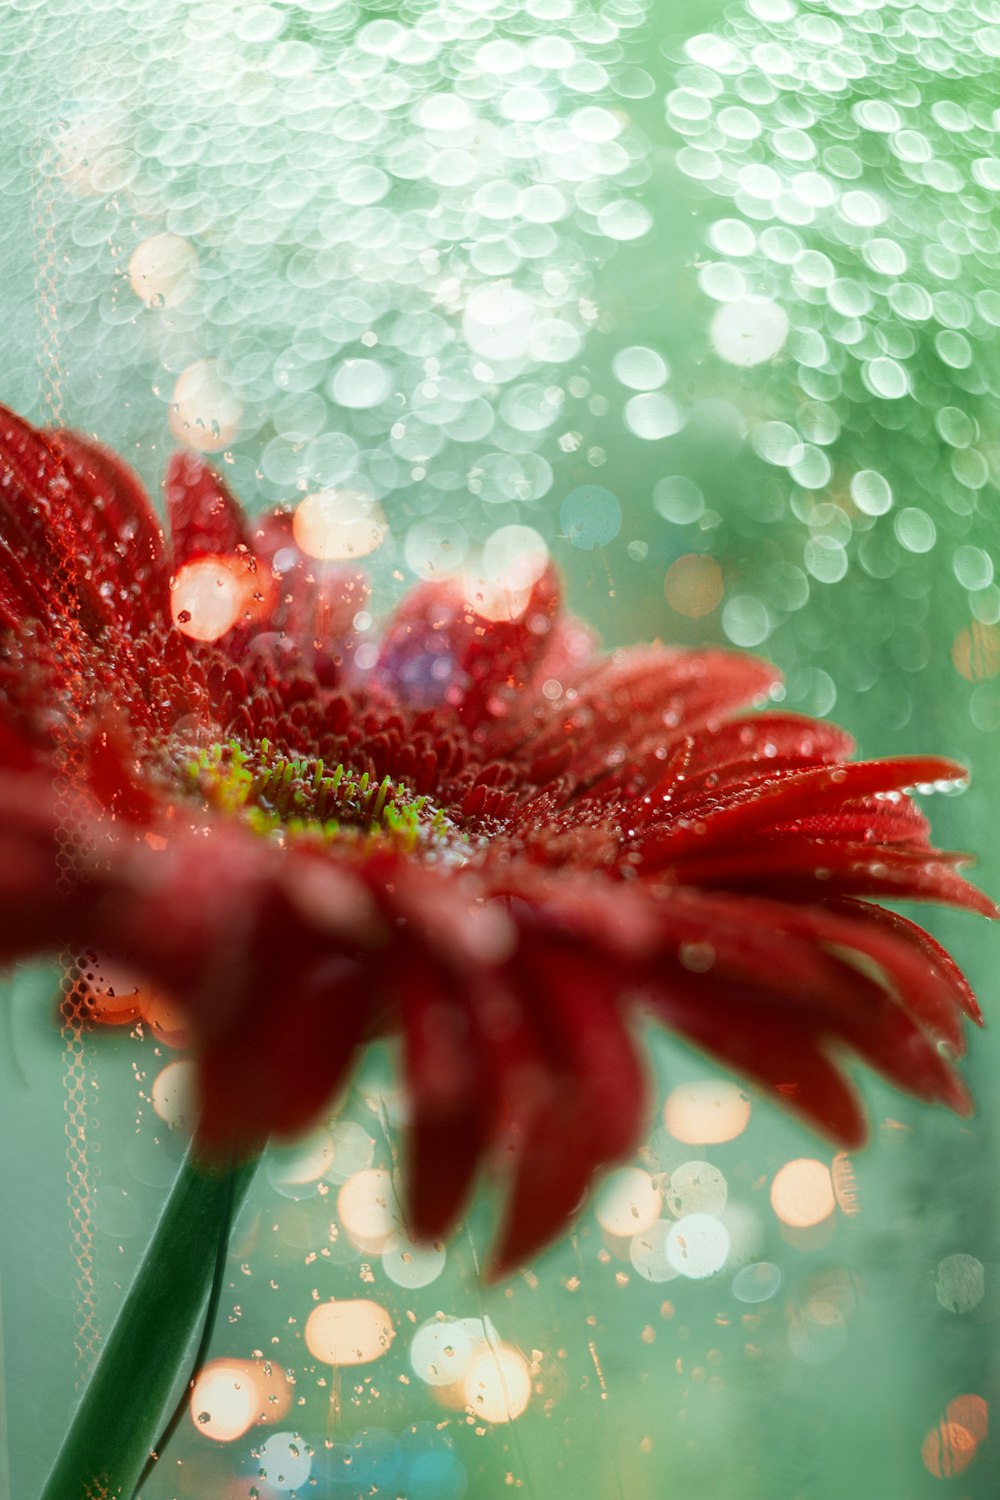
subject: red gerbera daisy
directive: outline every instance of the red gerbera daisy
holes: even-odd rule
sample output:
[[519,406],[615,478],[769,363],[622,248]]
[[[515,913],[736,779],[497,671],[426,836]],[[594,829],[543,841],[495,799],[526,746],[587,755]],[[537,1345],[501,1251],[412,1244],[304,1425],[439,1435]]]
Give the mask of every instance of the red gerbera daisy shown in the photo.
[[518,1263],[564,1225],[597,1167],[630,1151],[642,1123],[643,1071],[629,1025],[640,1008],[763,1085],[846,1146],[863,1138],[863,1117],[841,1062],[855,1052],[913,1095],[966,1110],[968,1097],[949,1059],[962,1050],[961,1011],[979,1021],[976,1002],[955,963],[922,929],[865,898],[927,898],[995,915],[993,905],[956,873],[958,858],[932,849],[925,820],[904,788],[961,779],[959,766],[932,756],[856,763],[841,729],[773,709],[739,716],[768,696],[777,674],[749,655],[647,646],[596,656],[580,623],[559,614],[559,587],[551,570],[512,597],[507,616],[453,582],[415,588],[387,624],[377,648],[351,637],[364,580],[305,557],[285,513],[249,522],[220,480],[194,456],[175,456],[166,473],[170,545],[135,477],[109,452],[67,432],[39,433],[8,412],[0,420],[0,501],[2,957],[69,948],[123,959],[177,998],[199,1058],[201,1146],[219,1156],[307,1127],[330,1099],[366,1037],[389,1028],[401,1033],[409,1114],[408,1203],[414,1229],[433,1237],[455,1221],[481,1163],[500,1170],[510,1187],[497,1264]]

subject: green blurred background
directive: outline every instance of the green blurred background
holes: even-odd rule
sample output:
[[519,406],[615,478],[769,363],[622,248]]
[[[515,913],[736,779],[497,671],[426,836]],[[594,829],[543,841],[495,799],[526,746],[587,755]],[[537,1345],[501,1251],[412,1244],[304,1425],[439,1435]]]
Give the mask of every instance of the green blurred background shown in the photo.
[[[763,0],[734,5],[462,0],[410,4],[10,2],[1,17],[0,270],[6,336],[0,397],[29,416],[90,430],[134,462],[153,487],[176,440],[209,453],[253,509],[338,486],[388,529],[370,557],[374,616],[417,577],[482,568],[546,547],[565,572],[571,604],[612,644],[654,637],[761,650],[785,671],[787,706],[845,723],[866,755],[932,749],[972,766],[972,788],[929,803],[938,843],[975,850],[981,883],[1000,896],[993,830],[999,790],[1000,590],[995,582],[1000,378],[1000,112],[996,112],[1000,4]],[[374,1496],[434,1500],[507,1494],[790,1500],[996,1496],[998,1467],[987,1418],[997,1399],[1000,1296],[993,1032],[972,1039],[973,1121],[918,1108],[866,1079],[873,1143],[848,1164],[755,1097],[746,1128],[715,1144],[661,1111],[680,1084],[714,1079],[705,1063],[661,1036],[648,1037],[659,1102],[634,1168],[532,1272],[485,1293],[476,1282],[490,1206],[435,1260],[351,1231],[344,1181],[392,1169],[397,1135],[391,1073],[375,1058],[330,1133],[266,1165],[235,1237],[213,1359],[272,1361],[295,1380],[272,1427],[184,1423],[145,1500]],[[54,974],[15,975],[3,1019],[0,1256],[7,1495],[35,1493],[182,1153],[165,1068],[184,1057],[155,1035],[59,1036]],[[371,1364],[338,1370],[316,1358],[303,1333],[310,1309],[331,1297],[374,1300],[394,1324],[392,1348]],[[506,1389],[442,1387],[427,1376],[427,1329],[441,1325],[465,1351],[510,1350]],[[781,1167],[803,1157],[833,1169],[834,1209],[812,1228],[783,1224],[770,1194]],[[930,924],[972,976],[989,1016],[996,1007],[997,932],[970,918],[934,913]],[[676,1228],[692,1212],[704,1245],[679,1274]],[[218,1409],[241,1425],[223,1364]]]

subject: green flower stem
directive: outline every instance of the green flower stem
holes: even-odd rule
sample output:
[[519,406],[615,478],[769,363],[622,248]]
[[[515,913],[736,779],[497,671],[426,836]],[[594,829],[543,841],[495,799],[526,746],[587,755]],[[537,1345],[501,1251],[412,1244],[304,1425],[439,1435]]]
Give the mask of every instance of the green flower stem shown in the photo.
[[214,1173],[195,1162],[190,1154],[184,1160],[145,1255],[102,1352],[42,1494],[41,1500],[130,1500],[162,1430],[171,1396],[175,1395],[212,1280],[220,1228],[238,1212],[253,1178],[259,1157],[228,1172]]

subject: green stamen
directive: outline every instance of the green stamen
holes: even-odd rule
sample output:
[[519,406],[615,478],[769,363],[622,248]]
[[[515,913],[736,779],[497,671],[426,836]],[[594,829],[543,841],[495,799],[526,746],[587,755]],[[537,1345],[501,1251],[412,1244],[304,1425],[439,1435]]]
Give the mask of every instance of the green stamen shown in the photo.
[[281,755],[266,738],[251,750],[234,740],[215,744],[183,759],[185,778],[210,807],[241,818],[255,833],[274,838],[354,839],[360,841],[386,841],[408,853],[421,842],[448,840],[457,833],[443,811],[432,807],[425,796],[414,797],[405,786],[387,776],[375,783],[367,771],[355,780],[342,762],[329,775],[322,759]]

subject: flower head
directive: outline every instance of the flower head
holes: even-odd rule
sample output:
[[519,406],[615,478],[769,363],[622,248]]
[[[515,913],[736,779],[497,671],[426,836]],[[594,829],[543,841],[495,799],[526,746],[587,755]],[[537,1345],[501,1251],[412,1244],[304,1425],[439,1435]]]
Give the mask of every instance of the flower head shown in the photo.
[[960,969],[928,934],[870,899],[929,899],[995,915],[993,905],[957,873],[958,857],[936,851],[908,788],[960,780],[962,768],[934,756],[852,763],[850,738],[838,728],[760,705],[777,680],[769,665],[746,655],[645,646],[599,656],[583,626],[562,614],[554,572],[517,581],[504,612],[486,585],[422,584],[401,603],[375,647],[354,630],[368,588],[358,571],[305,555],[288,514],[248,520],[218,477],[192,454],[172,458],[166,477],[169,543],[135,476],[106,450],[65,432],[41,433],[6,412],[0,418],[0,839],[3,845],[0,957],[70,948],[124,960],[174,996],[200,1060],[200,1143],[221,1156],[309,1126],[339,1086],[366,1037],[387,1029],[400,1033],[409,1116],[408,1203],[415,1230],[433,1236],[452,1225],[482,1164],[504,1175],[509,1190],[498,1265],[522,1261],[566,1223],[597,1167],[631,1150],[643,1119],[643,1070],[630,1027],[641,1009],[759,1083],[844,1145],[864,1137],[863,1115],[842,1063],[853,1052],[912,1094],[965,1110],[969,1101],[950,1059],[963,1050],[961,1015],[980,1016]]

